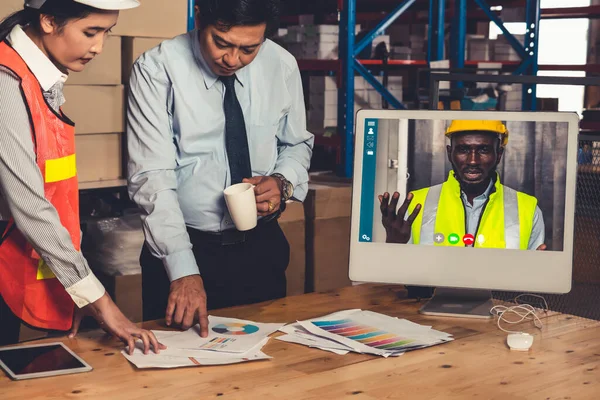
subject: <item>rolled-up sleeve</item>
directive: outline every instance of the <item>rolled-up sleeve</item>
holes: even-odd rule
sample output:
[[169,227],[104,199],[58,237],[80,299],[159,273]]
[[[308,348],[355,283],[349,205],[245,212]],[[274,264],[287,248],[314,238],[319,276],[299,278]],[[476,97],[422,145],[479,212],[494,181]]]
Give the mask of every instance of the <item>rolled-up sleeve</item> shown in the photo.
[[156,65],[146,64],[138,60],[133,68],[130,83],[127,117],[127,140],[129,156],[128,167],[129,176],[128,187],[130,198],[143,210],[142,219],[146,242],[152,254],[163,261],[168,276],[171,281],[187,276],[199,274],[199,270],[192,251],[192,247],[177,197],[176,152],[168,109],[168,102],[171,86],[163,70]]
[[278,157],[275,168],[275,172],[283,175],[291,182],[294,187],[294,193],[293,198],[299,201],[304,201],[308,191],[308,172],[314,144],[314,135],[307,131],[306,122],[306,113],[303,90],[300,72],[296,62],[288,75],[286,83],[287,88],[292,100],[291,106],[286,117],[286,122],[282,130],[278,135]]

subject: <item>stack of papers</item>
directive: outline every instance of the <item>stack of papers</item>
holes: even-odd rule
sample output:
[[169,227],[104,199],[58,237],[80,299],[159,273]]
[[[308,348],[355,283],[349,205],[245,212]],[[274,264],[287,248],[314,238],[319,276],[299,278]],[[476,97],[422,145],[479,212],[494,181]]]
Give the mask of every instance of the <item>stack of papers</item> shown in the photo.
[[221,365],[268,359],[272,358],[260,351],[269,339],[269,335],[281,328],[285,324],[266,324],[236,319],[219,317],[209,316],[209,336],[203,339],[200,335],[200,329],[199,324],[186,331],[153,331],[159,342],[168,347],[157,355],[151,351],[148,355],[143,355],[143,345],[138,340],[134,352],[131,356],[125,351],[121,352],[130,362],[140,368],[170,368],[207,365]]
[[435,330],[430,327],[417,324],[404,319],[400,319],[369,311],[357,309],[342,311],[322,317],[310,320],[302,321],[283,327],[279,330],[287,334],[276,338],[283,341],[300,344],[336,353],[342,355],[352,352],[370,354],[386,357],[400,355],[407,351],[433,346],[453,340],[452,335]]

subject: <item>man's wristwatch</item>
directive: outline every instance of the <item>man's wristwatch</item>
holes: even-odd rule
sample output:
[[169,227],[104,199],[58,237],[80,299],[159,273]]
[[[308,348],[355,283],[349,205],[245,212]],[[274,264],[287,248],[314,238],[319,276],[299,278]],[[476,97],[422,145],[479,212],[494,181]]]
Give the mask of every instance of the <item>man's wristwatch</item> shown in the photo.
[[281,189],[281,211],[285,210],[285,202],[289,200],[293,196],[294,188],[292,184],[281,174],[277,173],[270,175],[280,181]]

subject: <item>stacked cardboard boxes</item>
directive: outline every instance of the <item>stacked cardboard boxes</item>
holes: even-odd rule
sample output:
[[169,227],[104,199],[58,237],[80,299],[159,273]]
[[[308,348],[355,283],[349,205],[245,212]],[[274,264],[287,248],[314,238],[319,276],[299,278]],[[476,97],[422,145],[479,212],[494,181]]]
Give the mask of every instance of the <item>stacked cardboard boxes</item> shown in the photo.
[[503,7],[501,11],[501,18],[504,23],[521,23],[526,20],[526,7]]
[[143,53],[157,46],[163,41],[185,33],[187,29],[188,0],[173,0],[169,1],[157,0],[143,0],[141,6],[135,9],[122,12],[117,27],[113,30],[113,34],[121,36],[122,40],[122,84],[128,85],[132,65]]
[[506,94],[506,101],[504,107],[505,110],[510,111],[522,111],[522,102],[523,96],[522,89],[522,85],[511,85],[510,90]]
[[305,293],[306,265],[306,254],[305,250],[306,236],[304,207],[303,203],[293,201],[287,203],[285,212],[280,216],[279,223],[288,241],[290,248],[290,261],[286,271],[287,285],[287,295],[292,296]]
[[[284,35],[280,38],[287,50],[298,59],[318,59],[329,60],[338,59],[339,51],[339,27],[336,25],[295,25],[289,27],[281,32]],[[360,31],[360,25],[356,25],[356,32]]]
[[314,291],[321,292],[351,285],[349,274],[350,217],[351,211],[352,185],[343,183],[310,183],[309,192],[305,202],[306,228],[306,287],[308,293]]
[[[87,169],[79,172],[83,179],[94,179],[117,176],[125,178],[126,155],[125,120],[127,90],[133,64],[142,54],[165,40],[187,32],[188,0],[142,0],[139,8],[121,12],[118,24],[113,30],[113,36],[110,40],[119,40],[119,62],[114,65],[118,69],[119,79],[118,83],[119,93],[112,93],[112,103],[103,91],[96,89],[94,98],[100,110],[105,113],[103,117],[90,115],[83,117],[83,125],[79,134],[86,137],[86,146],[81,146],[78,141],[78,162],[86,163],[82,158],[96,160],[94,164],[93,175],[88,177]],[[141,244],[127,254],[123,254],[122,258],[130,260],[117,271],[95,264],[95,271],[119,307],[132,321],[142,321],[141,271],[138,260]],[[122,133],[98,135],[86,132],[98,131],[110,116],[118,114],[122,129],[115,131]],[[135,226],[135,234],[144,237],[140,227]]]
[[4,19],[13,13],[14,13],[23,9],[24,1],[20,0],[0,0],[0,20]]
[[371,54],[370,58],[377,59],[381,59],[381,57],[380,53],[377,53],[377,48],[381,46],[384,46],[385,50],[389,53],[391,53],[391,43],[390,36],[388,35],[379,35],[373,39],[371,47]]
[[493,46],[494,42],[490,40],[484,35],[467,35],[467,46],[466,59],[472,61],[489,61],[493,59]]
[[[67,100],[63,108],[66,115],[76,123],[77,170],[80,183],[87,183],[91,189],[96,182],[100,187],[103,181],[115,181],[123,178],[123,148],[122,144],[124,128],[124,93],[122,85],[115,85],[90,84],[86,85],[66,85],[64,91],[64,95]],[[120,64],[116,61],[112,67],[120,80]]]
[[178,0],[166,2],[159,0],[143,0],[141,6],[135,9],[121,12],[118,23],[105,43],[103,51],[80,73],[71,73],[65,88],[65,112],[76,124],[77,163],[79,180],[83,187],[88,188],[102,187],[107,183],[124,184],[125,170],[125,97],[132,64],[143,52],[157,45],[163,40],[185,32],[187,28],[187,0]]
[[160,45],[164,41],[169,38],[136,37],[122,37],[122,81],[125,86],[129,85],[132,67],[135,62],[142,54],[151,49]]
[[[307,124],[309,129],[318,133],[324,129],[337,126],[338,100],[338,89],[335,77],[313,76],[309,80],[309,96],[308,101],[309,109],[307,115]],[[354,108],[354,114],[360,109],[378,109],[382,108],[382,97],[363,77],[355,77]],[[402,76],[389,76],[387,89],[400,101],[402,101],[403,95]],[[382,77],[376,77],[381,82],[383,81]]]
[[391,53],[393,59],[404,60],[425,60],[427,49],[427,24],[407,24],[399,23],[389,26],[386,31],[390,38]]
[[338,55],[339,39],[338,26],[332,25],[312,25],[302,26],[299,25],[295,26],[290,26],[284,40],[287,44],[288,51],[294,55],[297,59],[337,59]]
[[[494,42],[494,61],[519,61],[522,59],[519,55],[508,41],[504,35],[500,35]],[[523,43],[525,36],[523,35],[513,35],[520,43]]]
[[171,38],[187,31],[188,4],[188,0],[141,0],[141,6],[134,9],[121,12],[118,25],[113,30],[113,35],[132,37]]

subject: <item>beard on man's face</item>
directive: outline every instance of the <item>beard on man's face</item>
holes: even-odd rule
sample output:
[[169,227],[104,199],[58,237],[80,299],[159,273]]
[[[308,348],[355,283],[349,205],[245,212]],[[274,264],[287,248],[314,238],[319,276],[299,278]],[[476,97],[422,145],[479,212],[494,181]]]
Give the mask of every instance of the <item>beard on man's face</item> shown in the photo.
[[455,177],[460,184],[461,188],[465,193],[482,194],[487,188],[491,180],[495,178],[497,169],[497,165],[486,172],[486,171],[478,167],[471,167],[467,166],[460,170],[453,164],[453,169]]

